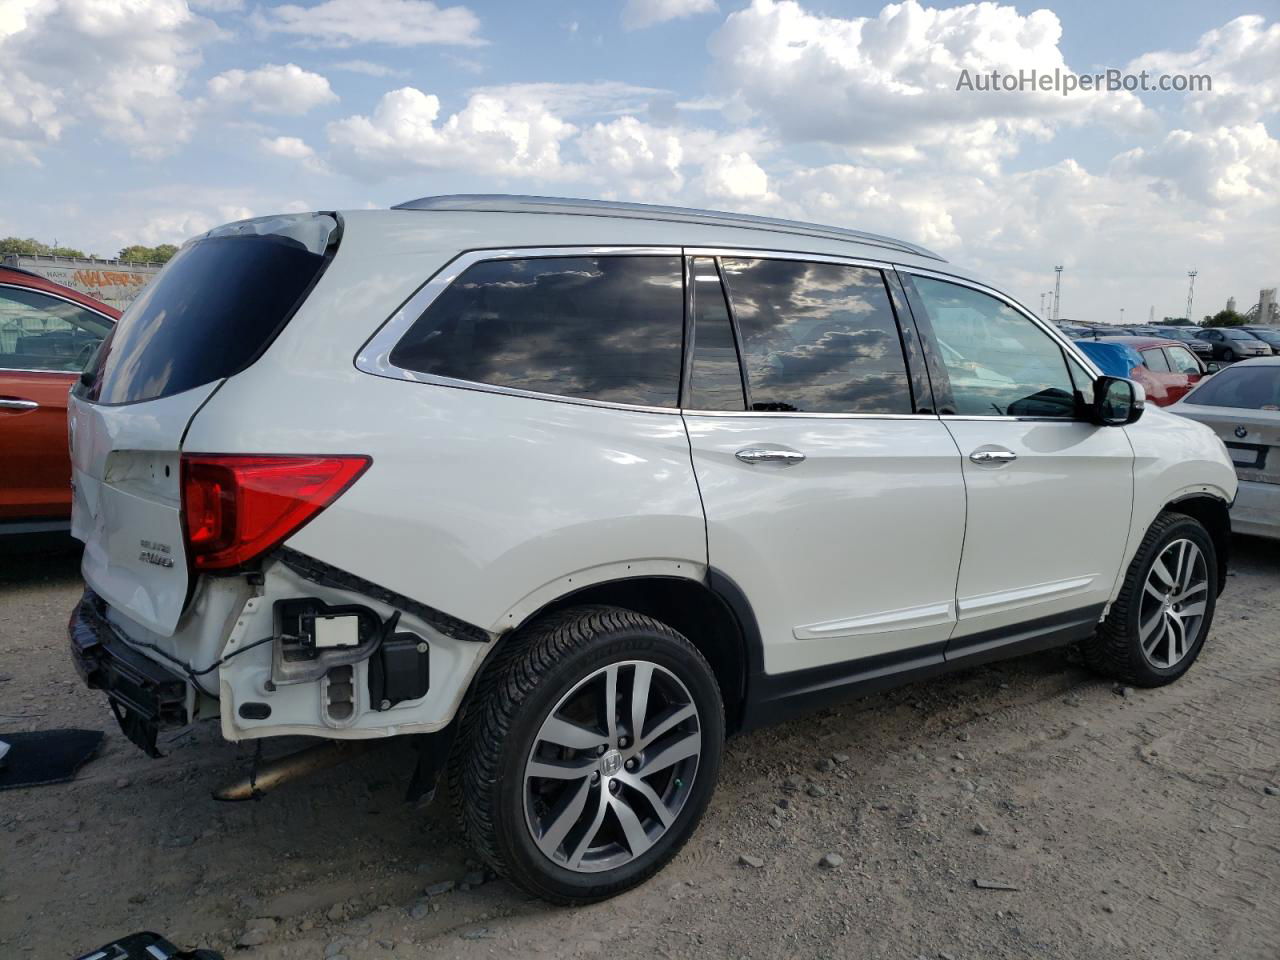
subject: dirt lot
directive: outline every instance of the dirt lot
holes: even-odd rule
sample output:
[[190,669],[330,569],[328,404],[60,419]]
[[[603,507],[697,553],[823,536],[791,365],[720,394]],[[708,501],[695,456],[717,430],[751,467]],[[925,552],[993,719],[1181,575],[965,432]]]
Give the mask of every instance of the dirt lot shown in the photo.
[[[212,946],[238,958],[490,956],[979,958],[1016,957],[1280,958],[1280,798],[1265,791],[1280,785],[1280,549],[1242,538],[1213,633],[1200,662],[1181,683],[1158,691],[1115,691],[1060,654],[1037,656],[895,691],[730,742],[721,786],[698,833],[672,865],[644,887],[608,903],[578,910],[553,909],[477,872],[456,838],[442,797],[424,811],[401,802],[410,762],[406,749],[391,745],[252,803],[225,805],[209,799],[212,788],[245,769],[250,749],[224,743],[207,727],[169,739],[164,760],[150,761],[120,736],[102,698],[81,688],[65,650],[64,620],[79,592],[75,556],[64,550],[0,562],[0,731],[80,726],[107,730],[104,748],[72,784],[0,793],[0,958],[65,958],[135,929],[158,929],[180,944]],[[827,852],[844,857],[838,868],[818,865]],[[974,881],[997,881],[1014,889],[982,889]],[[739,862],[743,853],[764,861],[759,868]]]

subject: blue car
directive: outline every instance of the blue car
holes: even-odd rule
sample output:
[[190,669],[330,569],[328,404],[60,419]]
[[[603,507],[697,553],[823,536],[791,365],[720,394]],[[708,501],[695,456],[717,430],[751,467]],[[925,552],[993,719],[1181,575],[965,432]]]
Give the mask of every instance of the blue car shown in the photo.
[[1143,359],[1135,349],[1125,344],[1082,339],[1074,341],[1081,351],[1093,361],[1104,374],[1110,376],[1130,378],[1134,368],[1143,364]]

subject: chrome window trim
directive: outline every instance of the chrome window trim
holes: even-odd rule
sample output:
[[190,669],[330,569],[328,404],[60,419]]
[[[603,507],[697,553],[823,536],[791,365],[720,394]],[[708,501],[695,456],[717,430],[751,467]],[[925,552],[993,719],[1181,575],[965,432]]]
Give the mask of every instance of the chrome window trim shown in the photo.
[[747,417],[758,418],[840,419],[881,420],[939,420],[937,414],[849,413],[789,411],[763,411],[741,410],[722,411],[695,409],[685,409],[678,411],[687,417],[743,418]]
[[659,407],[571,397],[423,373],[396,366],[390,359],[391,352],[429,305],[468,268],[477,263],[492,260],[602,256],[658,256],[682,259],[683,249],[677,246],[559,246],[555,247],[508,247],[465,251],[446,263],[419,288],[373,335],[360,350],[355,359],[356,369],[380,377],[439,386],[585,406],[679,415],[679,396],[672,407]]
[[[14,289],[46,296],[84,310],[102,319],[114,329],[119,321],[95,309],[65,296],[49,291],[33,287],[6,281],[0,281],[0,289]],[[82,371],[68,370],[55,370],[47,368],[21,368],[0,366],[0,371],[7,373],[30,373],[78,377]]]
[[870,258],[780,250],[769,248],[729,247],[714,246],[712,247],[683,247],[686,256],[691,257],[739,258],[798,261],[862,267],[883,271],[894,268],[893,260],[879,260]]

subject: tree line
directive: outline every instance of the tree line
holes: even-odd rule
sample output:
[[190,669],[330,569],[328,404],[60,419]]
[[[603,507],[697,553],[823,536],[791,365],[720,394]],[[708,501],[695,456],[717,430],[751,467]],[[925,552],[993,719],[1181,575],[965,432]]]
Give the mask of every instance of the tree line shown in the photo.
[[[0,255],[44,256],[85,257],[97,258],[97,254],[88,254],[76,248],[50,245],[34,238],[9,237],[0,238]],[[138,262],[152,262],[165,263],[177,252],[178,247],[172,244],[161,244],[154,246],[135,244],[122,247],[114,259]]]

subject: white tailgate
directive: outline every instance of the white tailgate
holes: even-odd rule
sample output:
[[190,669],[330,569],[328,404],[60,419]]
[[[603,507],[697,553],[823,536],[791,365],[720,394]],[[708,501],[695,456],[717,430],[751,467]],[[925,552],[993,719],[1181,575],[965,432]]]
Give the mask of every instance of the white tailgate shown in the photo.
[[72,534],[85,543],[81,570],[87,584],[117,610],[162,636],[172,635],[186,600],[188,582],[187,563],[183,547],[179,464],[181,440],[192,417],[221,381],[161,399],[117,406],[88,403],[72,396],[68,408],[73,484]]

